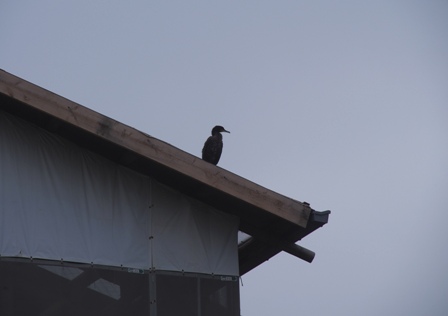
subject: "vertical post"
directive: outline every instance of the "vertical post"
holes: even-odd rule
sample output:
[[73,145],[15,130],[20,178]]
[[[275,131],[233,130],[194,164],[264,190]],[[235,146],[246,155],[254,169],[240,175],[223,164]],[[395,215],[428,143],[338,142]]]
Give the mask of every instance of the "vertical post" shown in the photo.
[[200,277],[198,276],[196,276],[197,282],[197,302],[198,306],[197,308],[198,312],[198,316],[200,316],[202,315],[201,308],[201,286]]
[[156,281],[156,275],[154,271],[155,270],[150,269],[149,274],[149,305],[150,303],[149,309],[150,313],[148,314],[151,316],[157,316],[157,308]]

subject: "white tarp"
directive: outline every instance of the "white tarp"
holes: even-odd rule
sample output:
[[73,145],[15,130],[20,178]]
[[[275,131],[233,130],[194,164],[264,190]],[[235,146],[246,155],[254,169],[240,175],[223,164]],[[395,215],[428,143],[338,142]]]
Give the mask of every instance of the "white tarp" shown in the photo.
[[163,266],[163,270],[208,271],[228,271],[224,274],[239,275],[237,251],[238,222],[236,218],[228,216],[194,200],[189,199],[184,195],[160,185],[155,185],[152,189],[153,204],[151,220],[152,239],[153,265],[156,269]]
[[0,111],[0,255],[4,257],[28,257],[147,269],[182,271],[231,275],[238,275],[237,243],[238,219],[227,215],[160,184],[148,177],[144,176],[79,147],[74,144],[15,117]]

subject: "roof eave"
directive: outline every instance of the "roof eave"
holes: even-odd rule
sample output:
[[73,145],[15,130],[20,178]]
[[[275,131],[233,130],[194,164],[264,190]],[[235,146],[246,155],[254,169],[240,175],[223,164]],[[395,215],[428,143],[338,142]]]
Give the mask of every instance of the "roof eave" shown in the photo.
[[[0,69],[0,108],[67,139],[77,144],[136,171],[155,178],[159,181],[222,211],[240,217],[240,230],[254,237],[261,236],[258,241],[264,239],[259,232],[267,231],[272,238],[293,243],[310,233],[315,212],[309,205],[284,196],[254,183],[219,167],[206,162],[199,158],[151,136],[78,104],[4,71]],[[265,258],[274,252],[272,248],[270,252],[266,251],[260,258]],[[273,247],[279,251],[281,247]]]

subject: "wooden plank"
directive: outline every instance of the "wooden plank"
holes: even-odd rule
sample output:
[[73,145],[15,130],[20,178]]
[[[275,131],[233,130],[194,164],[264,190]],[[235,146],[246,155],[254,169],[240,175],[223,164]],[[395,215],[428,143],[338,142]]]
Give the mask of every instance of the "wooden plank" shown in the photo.
[[1,69],[0,74],[0,92],[31,107],[39,110],[97,136],[135,152],[156,162],[241,200],[260,208],[272,214],[304,228],[306,227],[311,208],[307,205],[274,192],[221,168],[206,162],[199,158],[153,137],[60,96],[6,72]]

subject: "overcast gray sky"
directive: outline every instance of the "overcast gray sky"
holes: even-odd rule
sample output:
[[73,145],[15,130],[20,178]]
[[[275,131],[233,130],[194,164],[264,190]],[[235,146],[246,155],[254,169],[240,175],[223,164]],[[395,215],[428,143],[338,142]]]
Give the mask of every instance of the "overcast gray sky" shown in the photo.
[[448,315],[448,1],[68,1],[31,1],[1,0],[0,5],[0,68],[165,141],[198,157],[213,125],[221,124],[232,133],[224,135],[224,152],[219,166],[289,197],[309,202],[315,210],[332,210],[329,223],[299,243],[317,253],[312,265],[282,253],[245,275],[241,289],[241,315]]

